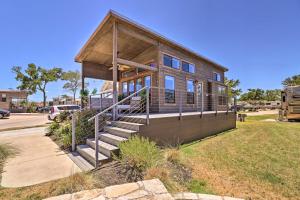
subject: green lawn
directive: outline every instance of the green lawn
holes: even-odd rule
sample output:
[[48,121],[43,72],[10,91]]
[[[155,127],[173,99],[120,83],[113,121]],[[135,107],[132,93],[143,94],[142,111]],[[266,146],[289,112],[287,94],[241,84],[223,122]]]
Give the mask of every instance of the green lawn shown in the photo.
[[242,123],[238,122],[237,129],[223,133],[215,137],[210,138],[188,145],[182,146],[181,151],[186,163],[193,167],[193,179],[204,183],[206,189],[212,193],[245,198],[248,199],[300,199],[300,123],[276,122],[267,122],[261,120],[268,119],[275,119],[276,115],[258,116],[248,117],[246,122]]

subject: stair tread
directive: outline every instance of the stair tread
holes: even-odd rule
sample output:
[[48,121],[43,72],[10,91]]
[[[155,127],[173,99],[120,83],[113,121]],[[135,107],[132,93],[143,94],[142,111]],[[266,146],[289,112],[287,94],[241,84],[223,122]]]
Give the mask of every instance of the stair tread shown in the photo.
[[83,171],[85,172],[90,171],[94,169],[94,166],[92,165],[83,157],[77,152],[72,152],[68,154],[68,155],[73,162]]
[[127,129],[116,127],[111,126],[107,126],[104,128],[115,130],[124,132],[129,133],[135,133],[138,131],[135,131]]
[[118,136],[108,133],[103,132],[103,134],[102,132],[100,136],[103,136],[108,137],[112,139],[120,141],[125,141],[129,139],[122,137]]
[[[79,151],[83,151],[84,152],[90,156],[95,159],[95,150],[89,146],[85,144],[86,145],[78,145],[77,148]],[[108,158],[108,157],[98,152],[98,159],[99,161],[103,160],[107,160]]]
[[121,121],[112,121],[112,123],[117,123],[115,122],[119,123],[131,125],[136,125],[141,126],[145,124],[131,122]]
[[[113,145],[100,140],[98,142],[99,146],[100,146],[108,150],[113,151],[119,149],[119,148]],[[94,138],[88,138],[90,139],[86,139],[93,143],[96,143]]]

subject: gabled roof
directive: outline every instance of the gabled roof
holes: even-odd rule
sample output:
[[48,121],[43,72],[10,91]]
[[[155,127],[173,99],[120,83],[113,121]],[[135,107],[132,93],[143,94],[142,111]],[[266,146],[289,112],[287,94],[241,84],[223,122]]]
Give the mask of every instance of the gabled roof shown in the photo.
[[89,45],[93,40],[97,34],[102,29],[105,24],[113,18],[117,20],[130,25],[148,34],[154,39],[158,40],[159,42],[168,44],[173,46],[196,57],[206,61],[220,68],[225,71],[229,71],[227,70],[229,69],[209,59],[178,43],[165,37],[158,33],[134,21],[110,9],[108,13],[103,20],[91,36],[85,44],[81,49],[79,53],[76,55],[75,60],[77,62],[83,62],[82,58],[83,54],[86,50]]

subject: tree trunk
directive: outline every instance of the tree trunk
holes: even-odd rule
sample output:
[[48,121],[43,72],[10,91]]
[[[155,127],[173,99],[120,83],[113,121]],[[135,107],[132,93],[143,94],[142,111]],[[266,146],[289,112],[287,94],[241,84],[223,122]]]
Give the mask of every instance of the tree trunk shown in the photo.
[[47,106],[46,105],[46,100],[47,96],[46,98],[46,93],[47,92],[43,91],[43,107]]
[[76,98],[75,100],[76,96],[76,92],[74,92],[73,95],[73,103],[76,104]]

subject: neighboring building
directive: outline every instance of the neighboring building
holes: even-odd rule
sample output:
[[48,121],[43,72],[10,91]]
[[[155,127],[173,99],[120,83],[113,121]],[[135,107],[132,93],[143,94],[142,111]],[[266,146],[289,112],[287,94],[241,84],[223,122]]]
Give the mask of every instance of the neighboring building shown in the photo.
[[52,101],[49,102],[49,105],[69,105],[73,104],[80,105],[81,101],[80,99],[76,98],[74,103],[73,97],[64,95],[61,96],[55,97],[54,97]]
[[26,105],[28,94],[28,92],[23,90],[0,90],[0,108],[8,110],[12,112],[26,112]]
[[151,112],[178,112],[179,102],[183,111],[200,111],[225,110],[227,103],[227,89],[224,83],[224,73],[229,69],[184,47],[114,12],[110,11],[97,29],[75,58],[76,62],[82,63],[82,74],[83,78],[94,78],[112,81],[119,92],[115,92],[115,97],[114,102],[117,102],[117,93],[126,96],[145,86],[151,87],[151,102],[150,104]]
[[300,120],[300,85],[298,86],[290,86],[284,89],[281,94],[281,115],[282,119],[284,117],[289,120]]

